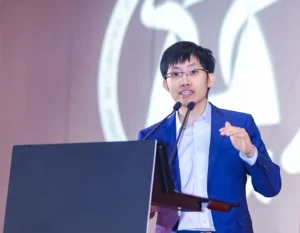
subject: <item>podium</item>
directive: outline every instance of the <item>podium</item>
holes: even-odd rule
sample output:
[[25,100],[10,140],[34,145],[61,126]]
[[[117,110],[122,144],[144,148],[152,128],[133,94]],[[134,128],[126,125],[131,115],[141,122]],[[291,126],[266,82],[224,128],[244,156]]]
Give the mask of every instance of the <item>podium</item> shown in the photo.
[[153,188],[152,199],[152,205],[171,209],[177,209],[183,211],[201,211],[204,207],[213,210],[221,212],[228,212],[231,208],[239,206],[239,203],[230,203],[219,200],[194,196],[182,193],[175,190],[174,183],[172,179],[168,162],[166,149],[162,143],[158,143],[157,148],[157,153],[155,171]]
[[207,203],[209,208],[219,211],[227,211],[238,204],[231,204],[219,201],[178,193],[174,188],[168,165],[164,146],[156,141],[147,141],[107,142],[30,145],[17,145],[13,147],[7,200],[4,225],[4,233],[97,233],[101,232],[110,233],[130,232],[135,233],[147,232],[149,221],[150,205],[176,210],[201,211],[202,204]]

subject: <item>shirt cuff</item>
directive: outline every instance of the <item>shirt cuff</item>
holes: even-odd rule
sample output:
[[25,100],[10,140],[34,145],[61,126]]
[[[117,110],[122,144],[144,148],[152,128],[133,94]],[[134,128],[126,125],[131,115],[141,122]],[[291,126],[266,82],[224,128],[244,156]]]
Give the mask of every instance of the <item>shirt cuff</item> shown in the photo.
[[257,159],[258,155],[257,149],[254,145],[255,150],[254,154],[251,158],[247,157],[247,155],[242,152],[239,153],[240,158],[246,162],[250,165],[252,165],[250,166],[254,165]]

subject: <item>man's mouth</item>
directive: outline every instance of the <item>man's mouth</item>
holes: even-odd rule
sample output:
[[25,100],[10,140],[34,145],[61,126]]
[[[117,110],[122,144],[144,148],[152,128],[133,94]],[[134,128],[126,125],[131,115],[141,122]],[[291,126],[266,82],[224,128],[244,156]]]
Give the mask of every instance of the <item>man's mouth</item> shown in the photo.
[[178,94],[182,95],[186,96],[184,95],[190,95],[194,93],[192,90],[184,90],[182,91]]

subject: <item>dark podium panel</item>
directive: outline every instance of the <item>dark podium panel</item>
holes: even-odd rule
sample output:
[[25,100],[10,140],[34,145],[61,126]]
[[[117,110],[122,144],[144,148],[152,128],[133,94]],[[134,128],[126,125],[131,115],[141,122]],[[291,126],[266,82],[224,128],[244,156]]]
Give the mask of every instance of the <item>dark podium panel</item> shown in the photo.
[[140,233],[147,232],[154,166],[156,151],[156,141],[131,141],[125,142],[84,143],[43,145],[14,145],[12,159],[4,228],[4,233],[111,233],[119,233],[123,232]]

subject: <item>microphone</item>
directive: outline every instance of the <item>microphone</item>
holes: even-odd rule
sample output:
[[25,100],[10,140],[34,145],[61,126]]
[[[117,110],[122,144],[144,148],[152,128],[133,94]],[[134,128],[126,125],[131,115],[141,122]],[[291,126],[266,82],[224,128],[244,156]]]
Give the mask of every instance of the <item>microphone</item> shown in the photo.
[[177,150],[178,143],[184,127],[185,127],[186,122],[189,114],[191,110],[195,107],[195,102],[192,101],[188,103],[187,108],[188,109],[186,113],[181,127],[180,126],[180,130],[177,138],[176,143],[174,147],[171,155],[169,160],[169,164],[170,166],[174,158],[175,154],[175,153]]
[[176,102],[173,107],[173,111],[162,120],[145,136],[142,140],[146,140],[151,134],[155,132],[158,127],[169,117],[175,112],[179,110],[182,105],[181,102]]

